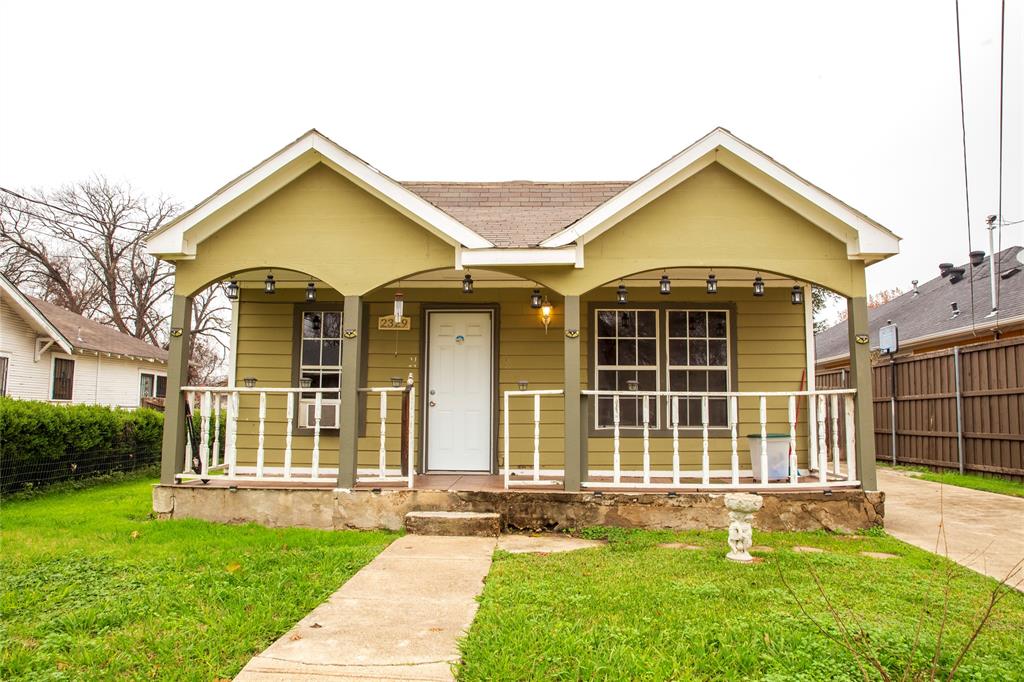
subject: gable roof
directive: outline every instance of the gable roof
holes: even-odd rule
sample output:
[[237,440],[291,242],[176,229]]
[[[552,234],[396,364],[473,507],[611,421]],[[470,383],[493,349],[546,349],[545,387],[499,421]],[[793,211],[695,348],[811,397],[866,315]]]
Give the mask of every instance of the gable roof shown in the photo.
[[20,312],[31,328],[39,334],[51,338],[63,350],[69,354],[73,352],[73,348],[71,344],[61,331],[36,307],[31,299],[24,294],[8,279],[0,273],[0,290],[7,298],[11,307]]
[[[970,267],[964,264],[967,275],[958,282],[951,282],[949,277],[938,277],[918,286],[918,295],[911,291],[868,311],[871,349],[878,348],[878,331],[889,319],[898,326],[900,346],[941,341],[947,338],[971,333],[971,296]],[[1011,247],[1000,252],[996,259],[998,273],[1003,274],[1016,267],[1022,270],[999,281],[1000,324],[1024,324],[1024,267],[1018,257],[1024,251],[1023,247]],[[986,317],[992,306],[989,274],[992,258],[987,256],[982,263],[973,269],[974,291],[975,328],[989,330],[995,325],[996,317]],[[834,361],[849,356],[847,322],[843,321],[817,334],[815,340],[817,363]],[[961,312],[953,317],[951,305],[954,301]]]

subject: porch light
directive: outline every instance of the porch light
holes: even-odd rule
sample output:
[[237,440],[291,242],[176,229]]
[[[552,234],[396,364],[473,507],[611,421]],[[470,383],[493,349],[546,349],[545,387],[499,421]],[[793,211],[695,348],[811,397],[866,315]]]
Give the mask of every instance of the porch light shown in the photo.
[[276,285],[273,274],[268,274],[265,279],[264,286],[264,293],[269,295],[270,294],[274,294],[276,290]]
[[717,294],[718,290],[718,285],[716,276],[713,274],[709,274],[706,281],[706,294]]
[[628,293],[627,289],[623,283],[620,283],[617,289],[616,295],[617,303],[620,305],[624,305],[628,303]]
[[530,300],[530,304],[531,308],[536,309],[541,308],[542,304],[542,298],[541,293],[539,289],[534,289],[531,294]]
[[394,296],[393,317],[395,325],[400,325],[403,319],[404,305],[404,295],[400,292],[396,292]]
[[667,295],[671,293],[671,284],[670,279],[667,274],[663,274],[660,279],[659,286],[659,293],[662,295]]
[[638,380],[634,379],[628,379],[627,382],[627,387],[629,391],[634,392],[638,391],[639,385]]
[[474,283],[471,275],[467,273],[464,277],[462,283],[462,292],[465,294],[472,294],[474,289],[473,288]]
[[800,286],[795,284],[791,290],[791,301],[792,305],[802,305],[804,302],[804,294],[803,290]]
[[305,294],[305,299],[307,303],[312,303],[316,301],[316,290],[314,282],[309,282],[306,289]]
[[545,329],[545,333],[547,333],[551,319],[553,307],[546,296],[542,298],[541,313],[541,320]]
[[754,280],[753,285],[753,295],[756,297],[760,297],[764,296],[765,291],[765,287],[764,282],[761,276],[757,275]]
[[518,388],[521,392],[527,390],[529,381],[521,379],[517,381]]
[[402,377],[398,376],[398,377],[390,377],[391,384],[393,388],[400,388],[403,382]]
[[240,288],[236,279],[232,279],[226,287],[226,295],[228,299],[233,301],[238,300],[239,296],[239,292]]
[[300,388],[307,389],[311,387],[312,383],[312,377],[301,377],[299,380],[299,384]]
[[257,377],[247,376],[243,380],[245,387],[250,389],[255,387],[257,382]]

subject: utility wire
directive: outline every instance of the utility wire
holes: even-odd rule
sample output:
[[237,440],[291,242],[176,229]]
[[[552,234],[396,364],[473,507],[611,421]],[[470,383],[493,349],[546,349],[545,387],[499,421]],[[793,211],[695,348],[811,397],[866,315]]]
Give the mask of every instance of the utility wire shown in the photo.
[[[968,159],[967,154],[964,95],[962,60],[959,0],[955,0],[957,47],[960,107],[963,157],[964,185],[966,212],[966,221],[968,248],[969,252],[973,251],[971,228],[971,220],[969,190]],[[968,260],[969,271],[971,307],[971,333],[976,336],[975,323],[976,318],[975,311],[974,268],[973,262]]]
[[[1005,54],[1005,13],[1006,1],[1002,0],[1001,5],[1000,48],[999,117],[999,158],[998,181],[998,221],[999,231],[997,237],[997,253],[1002,254],[1003,200],[1003,158],[1004,144],[1003,140],[1004,134],[1004,76]],[[996,315],[995,322],[996,329],[998,330],[999,316],[1000,312],[996,302],[1000,299],[1001,277],[996,277],[996,299],[993,303]],[[994,253],[989,267],[994,268],[998,267]]]

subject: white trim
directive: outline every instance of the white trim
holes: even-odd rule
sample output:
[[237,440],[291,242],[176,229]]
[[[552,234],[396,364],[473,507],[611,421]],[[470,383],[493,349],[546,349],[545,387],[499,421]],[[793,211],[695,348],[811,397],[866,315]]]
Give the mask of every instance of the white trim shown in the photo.
[[461,262],[457,264],[456,269],[479,266],[516,265],[571,265],[582,267],[582,253],[575,244],[562,248],[507,248],[465,249],[461,250]]
[[229,335],[229,355],[228,360],[229,364],[227,382],[228,388],[234,388],[236,384],[237,364],[237,348],[239,329],[240,300],[236,299],[231,302],[231,319]]
[[[177,219],[150,235],[147,241],[147,253],[171,259],[195,256],[197,244],[218,230],[249,206],[232,213],[230,205],[283,171],[286,180],[293,179],[319,162],[325,162],[361,187],[454,246],[462,244],[472,248],[491,248],[493,244],[460,222],[377,170],[315,130],[311,130],[206,199]],[[227,213],[216,218],[216,223],[204,227],[204,223],[222,209],[228,209]]]
[[577,240],[589,241],[712,163],[718,161],[736,166],[731,160],[718,158],[718,150],[724,150],[813,204],[853,229],[857,235],[836,235],[848,244],[848,254],[852,257],[871,255],[889,255],[898,253],[899,237],[880,225],[794,173],[763,153],[721,128],[716,129],[596,208],[571,226],[542,242],[540,246],[549,248],[566,246]]
[[[64,352],[69,354],[73,353],[73,347],[67,339],[27,298],[14,284],[0,273],[0,291],[9,296],[14,307],[26,317],[35,331],[50,336]],[[41,354],[37,352],[36,362]]]

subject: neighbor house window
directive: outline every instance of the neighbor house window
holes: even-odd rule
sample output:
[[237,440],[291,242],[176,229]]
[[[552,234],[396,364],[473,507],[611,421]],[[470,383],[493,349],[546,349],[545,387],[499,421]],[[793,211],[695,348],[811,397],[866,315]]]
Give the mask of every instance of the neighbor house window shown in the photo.
[[[322,395],[321,428],[337,428],[340,397],[342,331],[342,312],[329,310],[304,310],[301,319],[301,337],[299,379],[309,379],[311,388],[329,389]],[[299,427],[312,428],[315,424],[315,393],[305,392],[300,395],[299,406]]]
[[[635,381],[639,391],[656,391],[660,385],[659,372],[660,361],[659,344],[659,311],[652,309],[617,309],[596,309],[595,314],[596,343],[595,354],[595,384],[599,390],[630,391],[630,381]],[[642,397],[620,396],[620,429],[638,429],[643,427]],[[612,397],[599,397],[596,412],[596,428],[609,430],[614,424],[614,405]],[[658,429],[660,408],[658,399],[650,399],[650,428]]]
[[56,357],[53,360],[53,372],[52,391],[51,398],[55,400],[68,401],[72,400],[73,392],[74,368],[74,360]]
[[[730,380],[729,324],[728,310],[668,310],[666,314],[668,390],[683,392],[724,392],[729,390]],[[702,407],[700,398],[680,398],[679,413],[680,427],[702,427]],[[709,401],[709,425],[713,427],[728,427],[728,399],[711,397]]]
[[7,396],[7,382],[9,362],[8,357],[0,357],[0,396]]
[[140,375],[140,403],[147,398],[166,398],[166,376],[153,373],[145,372]]

